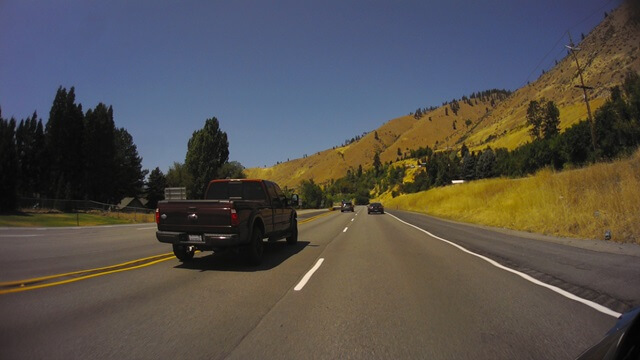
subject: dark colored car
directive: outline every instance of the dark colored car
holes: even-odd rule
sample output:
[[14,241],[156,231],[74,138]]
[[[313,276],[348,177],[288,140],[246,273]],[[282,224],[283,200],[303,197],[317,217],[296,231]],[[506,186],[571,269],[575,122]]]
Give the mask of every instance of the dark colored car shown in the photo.
[[368,214],[371,214],[373,212],[384,214],[384,208],[382,204],[378,202],[373,202],[375,203],[370,203],[367,208]]
[[347,201],[343,201],[341,207],[341,212],[349,211],[354,212],[354,207],[352,203],[353,202]]

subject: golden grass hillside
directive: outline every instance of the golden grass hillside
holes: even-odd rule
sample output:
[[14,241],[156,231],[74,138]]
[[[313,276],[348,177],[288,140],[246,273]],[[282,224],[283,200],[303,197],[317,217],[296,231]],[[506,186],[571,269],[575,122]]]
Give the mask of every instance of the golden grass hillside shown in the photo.
[[[249,168],[244,170],[248,178],[266,178],[276,181],[279,185],[294,188],[303,180],[313,179],[317,183],[322,184],[327,182],[331,179],[336,179],[345,176],[348,169],[357,169],[360,164],[365,168],[372,167],[373,157],[376,151],[381,152],[395,142],[399,136],[409,130],[416,121],[412,116],[404,116],[388,121],[376,130],[369,133],[361,139],[349,145],[323,151],[304,158],[296,159],[266,168]],[[378,139],[374,138],[377,131]]]
[[[567,56],[554,67],[541,76],[538,80],[519,89],[508,99],[502,102],[478,124],[473,133],[469,134],[465,144],[471,149],[483,149],[489,146],[495,148],[504,147],[512,149],[531,140],[526,128],[526,110],[530,101],[544,97],[555,102],[560,110],[561,130],[587,118],[587,113],[582,91],[574,86],[580,84],[577,66],[573,57]],[[585,39],[578,44],[581,50],[576,54],[583,72],[585,84],[594,88],[589,94],[592,112],[602,105],[610,93],[610,88],[623,82],[626,72],[640,72],[640,22],[632,7],[632,1],[627,1],[613,12],[588,34]],[[446,145],[451,145],[455,142],[449,141]]]
[[556,173],[550,170],[543,170],[530,177],[519,179],[490,179],[432,189],[421,193],[402,195],[392,199],[388,195],[381,200],[388,209],[400,209],[419,212],[454,220],[498,227],[569,237],[603,239],[605,230],[611,230],[614,241],[640,243],[640,150],[630,158],[610,163],[597,164],[586,168]]
[[[379,152],[382,162],[394,162],[398,157],[398,148],[403,154],[409,150],[427,146],[437,149],[459,149],[464,142],[471,150],[479,150],[488,147],[513,149],[531,140],[526,123],[526,110],[529,102],[544,97],[555,102],[560,111],[561,131],[587,117],[581,90],[574,88],[579,82],[576,64],[570,55],[566,57],[532,83],[523,86],[506,99],[491,104],[486,101],[471,105],[461,101],[458,113],[454,115],[449,105],[439,107],[417,120],[410,116],[404,116],[389,121],[377,129],[378,139],[374,138],[374,131],[355,143],[339,148],[322,151],[302,159],[297,159],[268,168],[253,168],[245,170],[249,177],[269,178],[289,187],[296,187],[301,180],[310,179],[321,184],[344,176],[349,168],[356,169],[360,164],[366,169],[372,166],[374,153]],[[590,94],[592,112],[601,106],[610,94],[610,87],[621,84],[628,71],[640,72],[640,15],[632,13],[632,1],[627,1],[609,15],[580,42],[579,62],[584,70],[585,84],[594,88]],[[470,127],[466,125],[466,119],[471,121]],[[416,104],[417,108],[429,104]]]

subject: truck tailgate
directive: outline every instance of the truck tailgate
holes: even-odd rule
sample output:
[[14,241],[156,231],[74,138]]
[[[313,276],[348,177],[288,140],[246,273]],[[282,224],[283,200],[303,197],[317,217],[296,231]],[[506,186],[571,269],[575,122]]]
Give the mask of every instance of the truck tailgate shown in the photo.
[[215,233],[226,234],[232,232],[231,219],[231,210],[232,204],[226,201],[210,200],[197,201],[189,200],[187,201],[176,201],[162,202],[158,204],[160,218],[158,225],[158,229],[162,231],[175,231],[193,233]]

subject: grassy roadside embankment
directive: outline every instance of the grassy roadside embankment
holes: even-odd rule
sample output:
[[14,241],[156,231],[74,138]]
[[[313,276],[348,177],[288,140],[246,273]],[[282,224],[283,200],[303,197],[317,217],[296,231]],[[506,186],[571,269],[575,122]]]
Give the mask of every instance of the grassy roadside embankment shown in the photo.
[[147,223],[154,222],[154,214],[113,213],[91,212],[89,213],[24,213],[8,215],[0,215],[0,227],[62,227],[83,226],[114,225],[119,224]]
[[603,239],[605,230],[610,230],[614,241],[640,244],[640,150],[629,158],[609,163],[602,163],[579,169],[557,172],[546,169],[526,178],[518,179],[491,179],[475,181],[463,184],[432,189],[421,193],[403,195],[393,198],[388,195],[381,199],[387,208],[415,211],[453,220],[558,236],[593,239]]

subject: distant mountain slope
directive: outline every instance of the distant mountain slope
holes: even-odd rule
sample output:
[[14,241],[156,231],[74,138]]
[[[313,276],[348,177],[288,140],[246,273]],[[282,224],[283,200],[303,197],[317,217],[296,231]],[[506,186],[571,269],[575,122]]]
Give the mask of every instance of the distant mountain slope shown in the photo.
[[[561,130],[587,117],[586,109],[581,90],[574,87],[579,83],[576,64],[572,56],[567,56],[534,82],[519,89],[505,99],[498,97],[480,97],[459,99],[455,104],[449,103],[426,113],[419,120],[410,114],[389,121],[357,141],[344,147],[322,151],[308,157],[290,161],[267,168],[251,168],[245,170],[248,176],[275,180],[283,186],[296,187],[302,180],[311,179],[320,184],[345,176],[347,169],[357,169],[361,164],[365,169],[372,166],[374,154],[378,151],[382,162],[396,161],[400,153],[426,146],[437,149],[458,148],[464,143],[472,150],[477,149],[506,147],[512,149],[531,140],[527,130],[525,114],[529,102],[544,97],[555,102],[560,110]],[[577,54],[586,84],[594,88],[589,94],[592,112],[603,104],[612,86],[619,85],[629,71],[640,72],[640,17],[637,2],[627,1],[607,17],[579,44],[581,51]]]
[[[580,84],[576,63],[572,56],[566,56],[558,65],[544,74],[536,81],[516,91],[510,98],[503,102],[483,120],[466,139],[467,146],[471,148],[483,148],[489,145],[495,148],[499,147],[514,148],[530,140],[527,130],[525,115],[529,102],[544,97],[555,102],[560,109],[561,129],[567,128],[580,120],[588,118],[582,91],[574,86]],[[635,9],[631,8],[633,1],[628,1],[609,15],[578,45],[581,50],[577,54],[586,85],[594,88],[589,94],[592,111],[601,106],[609,95],[612,86],[621,84],[626,73],[640,71],[640,17]],[[449,141],[446,145],[452,145],[456,141]]]
[[[344,176],[349,168],[356,168],[361,164],[365,169],[373,164],[373,157],[376,151],[382,151],[395,142],[398,137],[410,130],[416,120],[411,116],[404,116],[389,121],[376,130],[351,144],[333,149],[325,150],[307,157],[296,159],[266,168],[251,168],[244,170],[249,178],[267,178],[275,181],[282,186],[295,187],[303,180],[313,179],[318,183],[324,183],[331,179],[336,179]],[[374,139],[377,131],[378,139]]]

